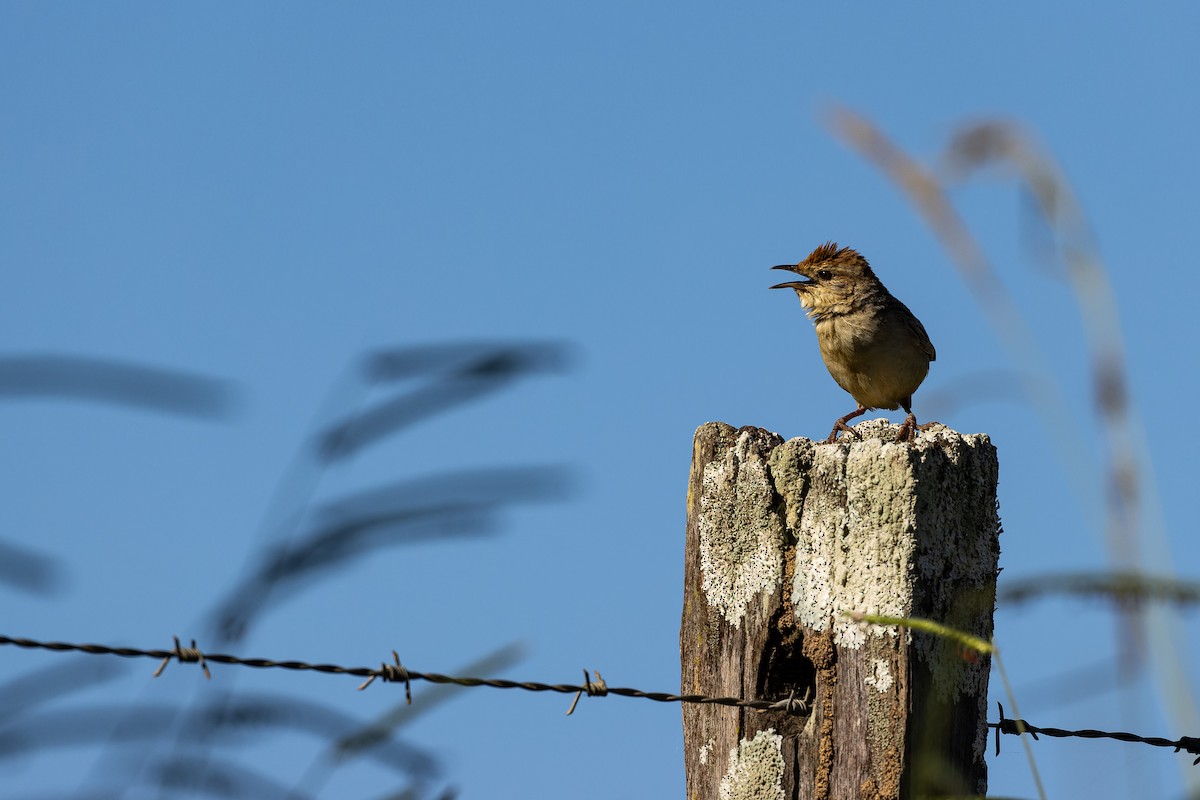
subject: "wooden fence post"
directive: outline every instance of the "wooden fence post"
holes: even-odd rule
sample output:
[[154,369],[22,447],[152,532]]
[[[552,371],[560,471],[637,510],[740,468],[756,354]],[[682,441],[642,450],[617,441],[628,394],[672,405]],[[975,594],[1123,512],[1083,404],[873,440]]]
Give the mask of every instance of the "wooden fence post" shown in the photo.
[[846,435],[834,446],[798,438],[787,442],[769,431],[710,422],[696,431],[688,492],[684,604],[681,629],[682,692],[766,700],[808,697],[810,714],[685,704],[683,710],[687,800],[807,799],[840,800],[982,795],[986,790],[986,701],[990,659],[931,634],[854,622],[842,612],[926,618],[991,639],[1000,533],[996,496],[999,461],[987,435],[962,435],[942,426],[925,431],[913,444],[893,444],[896,428],[879,419],[857,425],[862,441]]

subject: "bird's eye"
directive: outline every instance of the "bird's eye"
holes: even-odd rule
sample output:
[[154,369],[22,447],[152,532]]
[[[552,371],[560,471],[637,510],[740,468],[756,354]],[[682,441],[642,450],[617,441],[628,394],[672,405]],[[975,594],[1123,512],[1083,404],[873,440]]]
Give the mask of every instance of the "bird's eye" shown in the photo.
[[820,279],[827,280],[832,278],[832,273],[828,270],[818,270],[817,275]]

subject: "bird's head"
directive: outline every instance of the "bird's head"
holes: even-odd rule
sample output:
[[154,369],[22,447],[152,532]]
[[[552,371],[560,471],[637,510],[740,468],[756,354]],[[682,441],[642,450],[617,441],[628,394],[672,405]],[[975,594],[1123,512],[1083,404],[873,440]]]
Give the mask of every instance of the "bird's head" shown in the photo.
[[819,317],[827,312],[854,305],[855,299],[877,290],[880,285],[867,260],[856,251],[849,248],[839,248],[836,243],[828,242],[814,250],[809,256],[798,264],[773,266],[772,269],[791,271],[801,276],[805,279],[786,282],[769,287],[773,289],[789,288],[794,290],[810,316]]

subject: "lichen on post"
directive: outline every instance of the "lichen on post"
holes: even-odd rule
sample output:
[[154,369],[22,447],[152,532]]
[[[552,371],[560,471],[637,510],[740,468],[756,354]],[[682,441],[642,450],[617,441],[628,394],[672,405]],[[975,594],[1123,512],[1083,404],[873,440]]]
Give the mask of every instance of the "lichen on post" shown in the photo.
[[[697,705],[683,707],[688,797],[701,800],[730,797],[897,798],[928,794],[982,794],[986,787],[984,755],[988,658],[961,652],[954,643],[924,633],[854,622],[845,612],[931,619],[990,640],[998,559],[997,462],[995,449],[985,435],[962,435],[941,426],[925,431],[914,443],[894,443],[896,427],[880,419],[855,426],[862,437],[828,445],[798,438],[787,442],[769,431],[710,423],[696,430],[689,486],[681,654],[683,692],[770,700],[806,698],[809,714]],[[779,764],[779,794],[764,784],[760,793],[746,793],[746,777],[767,774],[747,764]]]

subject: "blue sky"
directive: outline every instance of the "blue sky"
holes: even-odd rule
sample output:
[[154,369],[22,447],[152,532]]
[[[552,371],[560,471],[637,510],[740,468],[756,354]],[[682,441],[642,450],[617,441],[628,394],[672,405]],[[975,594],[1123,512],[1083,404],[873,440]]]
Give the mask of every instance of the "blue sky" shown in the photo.
[[[373,665],[396,649],[414,670],[451,672],[515,641],[525,650],[506,676],[566,683],[595,668],[612,684],[669,692],[677,687],[684,500],[693,429],[710,419],[818,438],[853,402],[829,380],[795,298],[769,292],[771,265],[798,260],[827,239],[856,247],[926,324],[939,356],[915,404],[962,432],[988,432],[1000,449],[1004,579],[1110,566],[1103,538],[1103,455],[1080,314],[1066,283],[1029,246],[1043,235],[1014,185],[998,171],[953,190],[954,199],[1025,313],[1089,449],[1064,460],[1037,409],[1017,391],[982,389],[981,373],[1015,387],[1015,366],[936,239],[894,186],[832,134],[823,119],[834,104],[865,114],[905,148],[932,162],[962,123],[996,116],[1021,122],[1057,157],[1085,206],[1117,295],[1135,413],[1144,427],[1146,496],[1138,523],[1154,566],[1192,578],[1193,460],[1177,436],[1197,387],[1194,247],[1197,9],[1189,4],[970,7],[947,3],[857,6],[514,2],[501,4],[7,4],[0,8],[0,355],[67,354],[163,367],[227,381],[235,413],[215,419],[58,398],[7,397],[0,420],[0,540],[54,558],[60,578],[51,594],[1,587],[8,635],[165,648],[173,635],[204,639],[208,615],[304,497],[310,508],[385,484],[466,469],[544,467],[572,488],[559,499],[513,503],[496,534],[378,550],[280,600],[233,649],[243,655]],[[618,698],[587,702],[569,719],[566,698],[472,689],[402,728],[400,738],[439,759],[421,797],[455,786],[465,797],[679,797],[684,789],[679,708]],[[1056,675],[1098,663],[1112,685],[1120,629],[1103,600],[1060,599],[998,610],[996,634],[1026,718],[1038,725],[1188,736],[1164,710],[1182,703],[1150,670],[1070,703]],[[314,426],[389,397],[395,386],[362,388],[346,373],[366,350],[457,342],[564,342],[566,369],[538,371],[479,401],[442,412],[317,473],[297,455]],[[223,691],[287,693],[369,721],[402,697],[392,686],[356,693],[352,679],[215,669],[212,685],[178,665],[151,683],[149,661],[96,688],[68,695],[35,712],[189,702]],[[1042,740],[1033,747],[1051,798],[1182,797],[1191,757],[1123,743]],[[67,743],[8,760],[5,783],[30,797],[130,783],[126,750]],[[290,788],[321,752],[322,738],[289,733],[242,739],[213,753]],[[380,797],[403,786],[394,772],[357,763],[334,772],[321,796]],[[990,764],[992,794],[1034,797],[1033,782],[1015,737]],[[0,653],[0,683],[67,658],[7,649]],[[154,793],[148,767],[171,753],[171,736],[147,743],[128,797]],[[1188,617],[1172,634],[1186,647],[1198,630]]]

